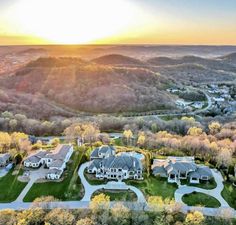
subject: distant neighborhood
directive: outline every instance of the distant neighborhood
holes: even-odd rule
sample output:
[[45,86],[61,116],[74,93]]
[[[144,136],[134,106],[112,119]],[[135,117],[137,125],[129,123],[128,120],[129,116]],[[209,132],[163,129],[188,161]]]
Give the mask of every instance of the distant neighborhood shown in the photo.
[[[178,96],[178,98],[175,102],[176,106],[184,112],[193,112],[201,110],[200,112],[204,112],[204,111],[208,112],[213,111],[217,114],[229,114],[233,112],[236,108],[236,94],[233,90],[233,86],[229,84],[209,84],[207,85],[202,85],[191,87],[176,87],[168,88],[167,91],[172,94]],[[205,95],[205,100],[193,100],[195,99],[190,100],[191,96],[188,95],[193,95],[192,91],[197,90]],[[185,98],[189,98],[188,100]]]

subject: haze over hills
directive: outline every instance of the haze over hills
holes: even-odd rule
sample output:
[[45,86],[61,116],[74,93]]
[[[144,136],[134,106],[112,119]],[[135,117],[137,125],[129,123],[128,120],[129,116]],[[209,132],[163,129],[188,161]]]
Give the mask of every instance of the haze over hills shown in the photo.
[[110,55],[106,55],[96,58],[92,60],[91,61],[98,64],[107,65],[132,65],[139,66],[137,65],[144,66],[145,64],[145,62],[143,62],[140,60],[130,57],[129,57],[122,55],[116,54],[112,54]]

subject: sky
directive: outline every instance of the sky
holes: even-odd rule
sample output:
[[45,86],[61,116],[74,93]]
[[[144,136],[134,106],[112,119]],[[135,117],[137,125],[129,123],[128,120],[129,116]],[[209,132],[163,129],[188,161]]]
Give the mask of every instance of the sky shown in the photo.
[[207,45],[236,45],[236,0],[0,0],[0,45],[48,44],[164,44],[187,45],[196,44]]

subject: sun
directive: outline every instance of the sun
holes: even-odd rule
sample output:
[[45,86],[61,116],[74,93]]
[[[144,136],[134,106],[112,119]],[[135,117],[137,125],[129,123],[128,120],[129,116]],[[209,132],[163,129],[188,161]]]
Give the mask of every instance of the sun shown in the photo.
[[141,13],[127,0],[20,0],[10,11],[16,31],[18,29],[25,34],[43,38],[51,42],[63,44],[70,44],[89,43],[103,38],[107,38],[118,33],[124,32],[136,23],[137,16]]

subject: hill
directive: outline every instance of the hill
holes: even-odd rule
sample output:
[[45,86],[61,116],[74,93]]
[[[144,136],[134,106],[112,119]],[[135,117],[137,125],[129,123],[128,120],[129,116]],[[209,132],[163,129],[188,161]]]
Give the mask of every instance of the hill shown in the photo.
[[221,60],[225,62],[232,63],[232,64],[236,64],[236,52],[231,54],[229,54],[218,58]]
[[0,88],[11,89],[17,92],[29,94],[33,96],[40,94],[43,95],[44,101],[47,99],[54,102],[76,110],[90,112],[109,112],[132,111],[145,111],[157,109],[168,108],[172,106],[172,100],[165,90],[170,81],[158,74],[142,68],[117,68],[109,66],[98,65],[91,63],[84,62],[79,59],[67,58],[42,58],[30,63],[13,75],[2,77]]
[[[212,70],[230,72],[236,73],[236,65],[233,65],[229,63],[226,59],[224,60],[220,59],[222,60],[211,58],[203,58],[195,56],[193,56],[189,55],[191,56],[186,56],[178,58],[159,57],[151,58],[146,62],[150,64],[151,65],[164,67],[163,66],[183,65],[185,64],[192,65],[192,67],[199,65],[204,67],[209,70]],[[232,55],[232,59],[233,61],[233,57]]]
[[143,66],[144,64],[145,63],[137,59],[122,55],[116,54],[109,54],[111,55],[106,55],[96,58],[90,61],[98,64],[107,65],[134,65],[138,66],[142,65]]

